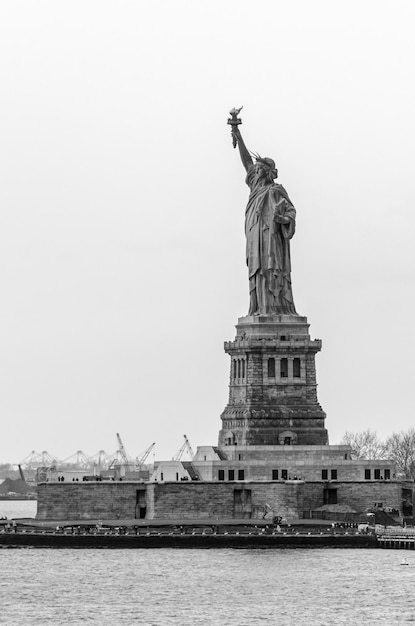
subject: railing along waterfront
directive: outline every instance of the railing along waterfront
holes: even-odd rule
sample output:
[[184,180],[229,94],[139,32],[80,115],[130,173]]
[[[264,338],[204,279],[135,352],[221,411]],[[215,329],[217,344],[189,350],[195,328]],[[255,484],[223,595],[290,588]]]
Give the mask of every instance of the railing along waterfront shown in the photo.
[[385,528],[377,532],[376,535],[378,544],[381,548],[400,549],[404,549],[415,550],[415,528],[392,528]]
[[300,528],[295,526],[278,528],[272,526],[240,525],[232,525],[218,524],[159,526],[141,526],[137,525],[125,526],[98,527],[94,525],[47,526],[39,527],[17,525],[0,530],[0,547],[17,547],[21,546],[44,547],[69,547],[101,548],[105,547],[118,548],[126,547],[139,548],[173,547],[178,548],[239,548],[348,547],[377,547],[374,535],[362,535],[353,528],[338,528],[330,527]]

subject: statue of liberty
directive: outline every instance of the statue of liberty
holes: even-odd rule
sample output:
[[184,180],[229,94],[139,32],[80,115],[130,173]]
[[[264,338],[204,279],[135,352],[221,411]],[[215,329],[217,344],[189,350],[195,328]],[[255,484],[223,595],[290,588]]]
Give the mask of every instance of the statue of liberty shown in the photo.
[[246,182],[250,189],[250,193],[245,215],[246,255],[249,277],[250,306],[248,315],[261,315],[290,314],[297,315],[293,299],[291,281],[290,240],[294,236],[296,211],[283,186],[274,182],[278,175],[275,163],[272,159],[253,154],[253,158],[245,145],[238,127],[241,121],[237,116],[241,109],[232,109],[230,113],[231,117],[228,121],[232,128],[233,146],[238,146],[242,162],[247,172]]

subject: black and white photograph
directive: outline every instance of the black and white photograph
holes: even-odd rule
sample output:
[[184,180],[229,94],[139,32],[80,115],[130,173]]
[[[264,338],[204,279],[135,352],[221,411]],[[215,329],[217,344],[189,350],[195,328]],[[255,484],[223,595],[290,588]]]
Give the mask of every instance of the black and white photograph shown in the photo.
[[0,418],[0,623],[9,626],[133,626],[261,626],[391,625],[415,622],[415,329],[415,4],[410,0],[268,0],[230,2],[183,0],[0,0]]

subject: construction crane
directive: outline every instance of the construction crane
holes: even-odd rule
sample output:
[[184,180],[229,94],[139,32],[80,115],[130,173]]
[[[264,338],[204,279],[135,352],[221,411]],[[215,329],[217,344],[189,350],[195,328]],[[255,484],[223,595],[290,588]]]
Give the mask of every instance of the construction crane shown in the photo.
[[99,450],[97,453],[90,457],[93,464],[96,466],[103,468],[108,466],[111,460],[109,455],[103,450]]
[[81,450],[77,450],[74,454],[60,462],[60,466],[74,466],[80,468],[87,468],[91,467],[92,463],[91,459]]
[[144,463],[155,445],[154,441],[145,451],[141,457],[136,459],[136,469],[138,469],[139,470]]
[[119,453],[124,464],[127,465],[129,464],[129,460],[124,447],[123,443],[119,434],[120,433],[116,433],[117,441],[118,439],[119,449]]
[[20,460],[20,465],[26,469],[36,469],[41,466],[50,466],[57,463],[58,461],[55,457],[51,455],[46,451],[44,451],[40,454],[33,450],[30,454],[21,461]]
[[113,468],[117,466],[123,466],[125,467],[131,465],[131,462],[128,457],[119,433],[115,433],[118,441],[118,448],[116,452],[110,457],[109,469]]
[[180,461],[185,451],[190,455],[191,459],[193,459],[194,454],[189,441],[186,435],[183,435],[184,439],[184,443],[180,449],[173,458],[172,460],[176,461]]

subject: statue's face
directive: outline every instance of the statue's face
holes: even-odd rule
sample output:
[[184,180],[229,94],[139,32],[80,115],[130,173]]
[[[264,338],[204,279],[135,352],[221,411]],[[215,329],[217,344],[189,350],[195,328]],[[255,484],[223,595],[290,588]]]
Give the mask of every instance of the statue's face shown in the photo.
[[261,164],[262,163],[257,163],[255,166],[256,173],[258,178],[260,179],[264,179],[268,178],[268,169]]

